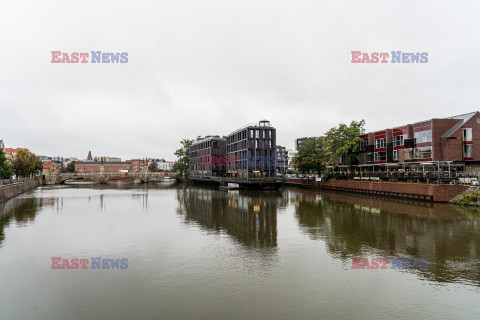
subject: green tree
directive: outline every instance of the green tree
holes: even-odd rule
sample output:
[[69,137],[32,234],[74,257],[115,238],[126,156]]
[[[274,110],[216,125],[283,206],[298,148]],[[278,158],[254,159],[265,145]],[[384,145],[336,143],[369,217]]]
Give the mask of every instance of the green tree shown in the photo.
[[334,127],[327,131],[324,138],[325,149],[325,153],[327,157],[327,160],[330,165],[334,165],[336,160],[342,157],[344,165],[350,165],[358,163],[359,159],[358,151],[359,143],[363,141],[359,136],[365,132],[365,120],[353,121],[348,125],[341,123],[336,127]]
[[9,179],[14,174],[13,169],[11,165],[6,158],[4,150],[1,147],[0,150],[0,179]]
[[156,162],[153,162],[149,164],[148,169],[149,171],[154,172],[158,170],[158,166]]
[[305,141],[298,149],[297,153],[293,159],[293,163],[297,170],[302,173],[316,173],[321,174],[325,169],[327,161],[326,151],[324,147],[324,137],[319,137],[317,138],[310,138]]
[[27,176],[31,174],[36,172],[37,170],[41,170],[41,163],[36,155],[32,153],[27,149],[20,149],[16,154],[12,161],[14,171],[17,176]]
[[180,142],[181,146],[181,147],[174,152],[175,156],[177,157],[177,161],[174,166],[174,171],[175,171],[185,176],[187,175],[189,167],[189,148],[195,140],[185,139],[184,139]]
[[72,161],[68,163],[66,167],[65,167],[63,171],[66,172],[71,172],[71,173],[75,172],[75,167],[76,161]]

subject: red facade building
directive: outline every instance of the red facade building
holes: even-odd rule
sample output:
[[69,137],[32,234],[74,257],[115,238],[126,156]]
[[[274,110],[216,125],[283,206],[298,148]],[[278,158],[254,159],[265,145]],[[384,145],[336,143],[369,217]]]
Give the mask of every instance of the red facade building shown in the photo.
[[360,165],[371,164],[378,164],[441,161],[456,162],[462,162],[468,165],[480,165],[480,115],[479,111],[441,119],[432,119],[415,123],[365,134],[360,137],[365,141],[359,145],[360,159]]
[[89,161],[83,162],[77,162],[75,165],[75,172],[82,173],[102,173],[125,172],[141,172],[147,169],[147,164],[146,160],[128,160],[125,162],[93,162]]

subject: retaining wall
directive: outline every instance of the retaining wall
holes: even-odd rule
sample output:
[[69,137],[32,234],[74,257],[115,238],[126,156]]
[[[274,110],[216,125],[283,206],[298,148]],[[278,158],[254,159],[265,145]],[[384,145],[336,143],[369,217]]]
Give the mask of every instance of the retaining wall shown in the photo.
[[37,187],[40,186],[41,182],[40,180],[36,180],[32,181],[2,186],[0,188],[0,202],[14,197],[24,192],[28,191]]
[[460,185],[441,185],[412,183],[390,182],[360,181],[344,180],[330,180],[323,183],[317,182],[313,180],[293,179],[287,179],[287,185],[291,185],[314,188],[323,188],[333,190],[349,189],[367,193],[376,192],[387,195],[392,194],[398,194],[399,197],[404,197],[399,194],[411,195],[416,195],[431,199],[436,202],[447,202],[458,195],[464,192],[468,189],[468,186]]

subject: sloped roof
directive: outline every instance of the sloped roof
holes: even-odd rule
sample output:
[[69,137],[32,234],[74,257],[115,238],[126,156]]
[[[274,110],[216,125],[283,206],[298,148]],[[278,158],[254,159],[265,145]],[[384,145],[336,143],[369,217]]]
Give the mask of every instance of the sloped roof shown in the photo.
[[446,118],[444,119],[454,119],[461,120],[441,137],[444,138],[451,136],[454,132],[455,132],[464,124],[472,118],[477,112],[477,111],[469,113],[454,116]]
[[52,164],[52,162],[44,162],[43,164],[43,168],[46,169],[47,169],[51,168]]
[[27,150],[27,148],[5,148],[5,153],[16,153],[20,150]]

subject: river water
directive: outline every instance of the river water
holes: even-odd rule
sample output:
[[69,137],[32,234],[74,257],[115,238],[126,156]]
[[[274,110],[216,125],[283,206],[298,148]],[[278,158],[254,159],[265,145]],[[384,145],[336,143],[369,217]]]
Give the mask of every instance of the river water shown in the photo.
[[[384,319],[480,319],[480,214],[477,210],[442,204],[435,204],[293,189],[257,192],[237,191],[226,192],[200,187],[161,183],[156,184],[104,186],[43,186],[0,204],[0,319]],[[84,263],[87,269],[52,269],[52,257],[66,259],[71,268],[73,259],[90,259]],[[352,269],[352,260],[357,259],[385,259],[384,269]],[[394,266],[394,261],[422,261],[423,265],[415,264]],[[109,259],[125,259],[121,268]],[[67,268],[67,264],[61,260],[53,265]],[[362,260],[355,260],[355,266],[364,265]]]

